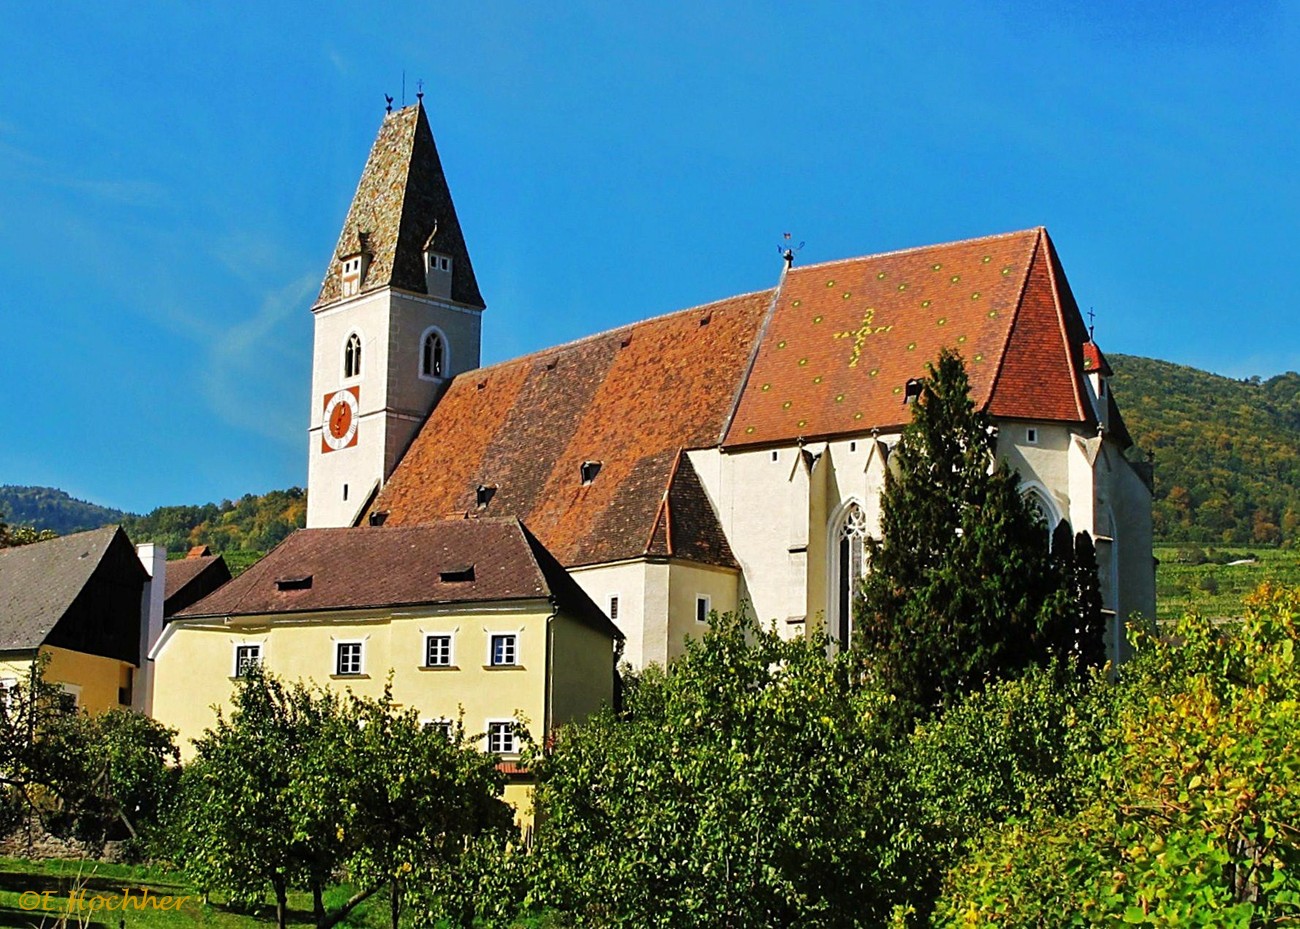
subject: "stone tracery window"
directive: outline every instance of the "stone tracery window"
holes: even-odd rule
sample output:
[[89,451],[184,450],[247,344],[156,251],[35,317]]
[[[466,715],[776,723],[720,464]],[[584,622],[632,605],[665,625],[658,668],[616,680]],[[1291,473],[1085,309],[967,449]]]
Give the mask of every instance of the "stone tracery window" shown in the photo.
[[361,341],[357,333],[352,333],[347,340],[344,356],[344,376],[349,378],[361,375]]
[[834,537],[837,543],[836,576],[836,606],[832,635],[844,648],[850,644],[853,630],[853,602],[864,571],[865,540],[867,535],[867,525],[865,515],[857,503],[852,503],[845,511]]

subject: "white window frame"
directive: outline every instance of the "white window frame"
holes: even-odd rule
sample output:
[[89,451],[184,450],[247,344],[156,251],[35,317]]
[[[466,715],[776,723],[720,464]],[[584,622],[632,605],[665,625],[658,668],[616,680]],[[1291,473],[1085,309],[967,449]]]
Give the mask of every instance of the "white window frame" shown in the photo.
[[72,707],[74,711],[81,709],[81,702],[82,686],[77,684],[65,682],[59,682],[56,686],[60,688],[61,694],[72,697],[73,703]]
[[1039,442],[1039,432],[1038,427],[1032,426],[1026,427],[1025,438],[1026,443],[1032,445],[1037,445]]
[[[439,326],[431,325],[422,332],[417,343],[416,363],[418,379],[431,382],[440,383],[448,379],[451,368],[451,362],[450,341],[445,333]],[[443,352],[443,375],[427,374],[424,369],[424,346],[427,339],[431,334],[436,334],[441,340]]]
[[[365,673],[365,658],[366,652],[364,639],[338,639],[333,641],[333,667],[332,676],[342,678],[363,677]],[[358,650],[357,661],[357,671],[342,671],[342,649],[346,646],[356,646]]]
[[18,689],[19,681],[17,678],[9,677],[0,678],[0,705],[7,709],[12,706],[14,692]]
[[446,717],[429,717],[420,719],[421,727],[427,729],[432,728],[436,728],[440,729],[449,741],[453,738],[455,721]]
[[[487,634],[487,651],[485,663],[489,668],[516,668],[521,667],[520,660],[520,646],[521,634],[517,631],[494,631]],[[495,651],[494,646],[495,640],[500,637],[509,637],[513,639],[513,661],[509,663],[499,663],[495,661]]]
[[252,648],[257,650],[256,661],[260,667],[264,660],[264,644],[261,642],[234,642],[232,645],[232,653],[231,678],[234,679],[241,677],[239,666],[239,653],[241,649],[248,648]]
[[[451,632],[426,632],[423,636],[423,644],[422,667],[431,669],[450,668],[455,668],[455,635]],[[435,639],[443,639],[447,639],[447,659],[445,663],[430,663],[430,642]]]
[[[518,724],[515,719],[487,719],[484,737],[487,753],[500,755],[504,757],[509,756],[517,756],[519,752],[519,741]],[[493,728],[500,726],[508,727],[510,748],[499,750],[493,747]]]
[[[697,594],[695,600],[695,621],[699,624],[708,625],[711,611],[711,596],[707,594]],[[701,618],[701,604],[703,607],[703,618]]]

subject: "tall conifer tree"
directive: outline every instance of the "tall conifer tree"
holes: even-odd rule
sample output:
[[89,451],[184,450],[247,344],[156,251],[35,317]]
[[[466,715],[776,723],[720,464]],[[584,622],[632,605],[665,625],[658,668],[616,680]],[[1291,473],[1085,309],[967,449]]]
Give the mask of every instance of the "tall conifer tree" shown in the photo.
[[913,409],[913,418],[890,457],[882,499],[881,538],[867,540],[868,570],[856,603],[856,644],[867,651],[879,682],[892,692],[905,719],[924,717],[955,696],[1045,659],[1049,649],[1043,631],[1069,612],[1065,579],[1048,552],[1047,535],[1035,507],[1021,496],[1018,475],[996,457],[996,432],[988,415],[974,408],[964,365],[959,355],[946,349],[930,368]]

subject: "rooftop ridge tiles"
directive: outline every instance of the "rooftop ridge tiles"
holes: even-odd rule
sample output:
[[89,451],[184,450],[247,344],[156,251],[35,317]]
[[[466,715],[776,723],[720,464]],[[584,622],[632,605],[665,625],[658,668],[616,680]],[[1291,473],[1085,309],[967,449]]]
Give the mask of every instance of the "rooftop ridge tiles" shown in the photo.
[[771,291],[772,296],[765,314],[751,345],[747,361],[739,379],[728,410],[717,438],[716,445],[720,447],[725,444],[742,402],[747,392],[749,381],[766,338],[771,322],[777,311],[785,282],[791,271],[791,266],[783,264],[777,284]]
[[1057,317],[1057,326],[1070,370],[1076,410],[1081,420],[1086,422],[1090,420],[1090,404],[1086,403],[1081,387],[1082,374],[1075,362],[1075,356],[1065,318],[1066,309],[1062,301],[1061,282],[1057,280],[1055,248],[1044,228],[1039,240],[1044,244],[1047,261],[1047,270]]
[[500,361],[464,372],[452,380],[472,380],[474,375],[484,374],[513,365],[568,351],[591,342],[645,326],[664,322],[675,318],[766,293],[775,288],[765,288],[714,300],[709,302],[620,325],[552,346]]
[[1003,373],[1011,343],[1023,305],[1025,295],[1037,256],[1042,243],[1042,237],[1046,232],[1045,227],[1038,227],[1039,234],[1036,238],[1022,276],[1015,300],[1012,318],[1007,328],[1005,337],[997,356],[997,365],[983,409],[991,407]]
[[875,259],[890,258],[928,250],[974,244],[980,242],[1012,238],[1037,233],[1046,233],[1046,226],[1039,226],[982,236],[914,246],[857,256],[853,256],[794,267],[792,273]]

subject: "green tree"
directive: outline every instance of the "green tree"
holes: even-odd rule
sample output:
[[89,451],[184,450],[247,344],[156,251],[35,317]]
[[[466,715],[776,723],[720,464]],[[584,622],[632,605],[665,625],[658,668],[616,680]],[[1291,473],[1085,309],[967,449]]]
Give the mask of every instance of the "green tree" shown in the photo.
[[1085,806],[1064,814],[1048,809],[1004,829],[993,830],[948,876],[947,889],[936,910],[936,925],[999,925],[1014,926],[1124,924],[1156,926],[1273,926],[1300,920],[1300,800],[1293,786],[1300,775],[1300,672],[1297,667],[1300,591],[1265,587],[1249,601],[1246,619],[1235,629],[1188,616],[1164,639],[1140,639],[1137,659],[1124,667],[1123,681],[1114,691],[1113,718]]
[[1049,554],[1046,533],[1036,509],[1020,494],[1018,474],[996,458],[996,435],[989,416],[973,408],[963,362],[955,352],[945,350],[930,368],[913,409],[913,418],[891,455],[882,498],[881,538],[866,541],[869,568],[856,603],[857,625],[856,645],[872,656],[873,673],[884,688],[895,697],[903,720],[925,717],[960,694],[1047,658],[1045,627],[1060,621],[1069,606],[1064,583]]
[[[311,892],[316,926],[329,929],[376,893],[388,888],[394,927],[401,912],[410,875],[427,876],[456,861],[470,838],[492,832],[504,844],[513,829],[513,813],[499,798],[503,783],[493,758],[472,748],[457,729],[454,739],[421,724],[414,709],[399,711],[387,689],[379,701],[286,682],[256,670],[239,681],[234,710],[196,742],[197,757],[183,773],[181,796],[170,828],[177,858],[200,888],[225,890],[237,904],[255,905],[269,889],[276,901],[277,923],[284,929],[288,890],[299,886]],[[341,871],[349,876],[355,892],[342,905],[327,913],[324,893]]]
[[881,925],[902,893],[885,852],[896,780],[886,763],[894,739],[879,717],[884,698],[862,685],[858,654],[847,651],[828,659],[824,642],[788,641],[748,620],[722,617],[666,671],[651,666],[629,690],[624,714],[609,710],[559,732],[552,751],[536,753],[538,830],[535,852],[524,864],[533,869],[530,902],[573,914],[582,924],[663,927]]

